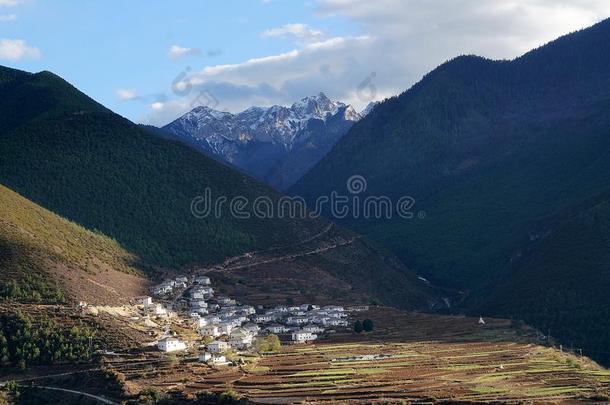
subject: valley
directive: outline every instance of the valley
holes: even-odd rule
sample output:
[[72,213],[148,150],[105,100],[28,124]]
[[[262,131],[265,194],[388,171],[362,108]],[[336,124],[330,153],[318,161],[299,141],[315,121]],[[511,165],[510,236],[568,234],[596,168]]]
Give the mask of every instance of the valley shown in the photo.
[[601,0],[571,1],[516,0],[509,2],[378,0],[249,1],[224,2],[185,0],[179,6],[165,2],[57,2],[0,0],[0,405],[78,404],[141,405],[355,404],[510,405],[610,404],[610,3]]

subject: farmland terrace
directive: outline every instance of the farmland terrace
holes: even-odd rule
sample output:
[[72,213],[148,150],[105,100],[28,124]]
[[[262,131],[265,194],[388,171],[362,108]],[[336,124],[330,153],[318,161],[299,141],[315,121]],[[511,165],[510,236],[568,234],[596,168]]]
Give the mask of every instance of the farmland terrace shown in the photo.
[[[325,340],[312,344],[283,346],[280,351],[259,356],[252,354],[242,357],[244,364],[237,366],[207,366],[186,356],[170,362],[149,363],[144,367],[125,368],[122,361],[117,362],[117,369],[126,379],[127,394],[135,395],[144,388],[153,387],[164,392],[172,391],[190,395],[203,391],[223,392],[232,389],[255,403],[367,403],[383,401],[412,401],[417,403],[458,402],[546,403],[607,402],[610,394],[610,373],[588,359],[545,346],[536,341],[536,332],[527,327],[513,325],[509,320],[486,319],[483,326],[475,318],[408,313],[386,308],[374,308],[356,316],[375,320],[375,330],[368,333],[338,332]],[[113,368],[112,361],[107,366]]]

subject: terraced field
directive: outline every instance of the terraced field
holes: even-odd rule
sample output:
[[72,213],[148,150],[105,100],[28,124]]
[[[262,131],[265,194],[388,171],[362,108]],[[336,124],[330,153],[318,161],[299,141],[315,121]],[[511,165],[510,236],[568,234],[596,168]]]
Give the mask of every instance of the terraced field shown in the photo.
[[511,403],[569,403],[578,401],[607,402],[610,391],[610,371],[601,368],[589,360],[536,344],[529,329],[514,329],[507,320],[486,320],[486,325],[478,325],[477,319],[404,313],[388,309],[378,309],[359,315],[373,319],[378,326],[371,334],[355,335],[350,332],[336,333],[326,341],[315,344],[284,346],[280,352],[260,357],[246,357],[246,365],[238,367],[211,367],[184,360],[180,365],[151,369],[146,372],[126,372],[127,381],[134,389],[152,385],[162,389],[176,389],[184,392],[236,390],[256,403],[304,403],[327,402],[364,403],[401,400],[428,403],[440,401],[499,401]]

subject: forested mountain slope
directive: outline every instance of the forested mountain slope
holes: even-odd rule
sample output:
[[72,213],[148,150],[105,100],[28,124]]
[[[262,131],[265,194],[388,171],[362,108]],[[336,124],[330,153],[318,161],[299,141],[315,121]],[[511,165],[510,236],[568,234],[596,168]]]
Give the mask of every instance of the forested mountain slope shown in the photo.
[[[341,280],[347,289],[374,297],[380,302],[405,306],[428,307],[431,292],[401,263],[390,254],[373,248],[354,234],[335,227],[331,233],[328,221],[296,215],[292,218],[286,204],[278,205],[278,193],[254,179],[203,155],[182,143],[153,135],[149,129],[134,124],[103,107],[54,74],[47,72],[33,74],[0,67],[0,183],[47,209],[84,227],[116,240],[117,244],[134,257],[133,265],[148,275],[157,275],[159,270],[186,271],[204,267],[244,253],[279,248],[300,252],[302,242],[309,241],[311,251],[306,258],[316,261],[316,274],[326,274]],[[286,281],[294,281],[296,291],[306,291],[312,284],[297,277],[301,270],[290,260],[276,262],[271,269],[279,280],[286,274]],[[202,201],[195,198],[205,195],[209,189],[210,205],[222,200],[217,216],[214,207],[208,215],[197,217],[192,214],[193,201],[198,201],[197,209],[203,209]],[[258,196],[273,202],[273,212],[268,216],[254,215],[253,204]],[[236,197],[245,202],[239,216],[230,214],[231,201]],[[338,249],[328,249],[337,245],[339,241],[349,241]],[[290,271],[297,273],[296,280],[290,280]]]
[[252,200],[259,195],[278,196],[271,189],[206,157],[179,143],[157,138],[93,101],[60,78],[48,72],[32,74],[2,68],[0,90],[2,102],[0,108],[0,182],[49,209],[91,229],[97,229],[121,242],[125,247],[152,265],[173,266],[215,261],[227,256],[253,249],[263,248],[306,237],[322,229],[324,225],[317,221],[260,220],[253,217],[248,220],[237,220],[228,215],[217,218],[196,219],[191,213],[191,203],[194,197],[203,195],[206,188],[213,190],[213,197],[241,195]]
[[[512,61],[493,61],[473,56],[462,56],[442,65],[404,93],[381,104],[355,126],[312,171],[290,191],[312,200],[333,190],[345,190],[345,180],[355,174],[364,176],[369,184],[365,195],[412,196],[416,201],[415,209],[426,212],[424,220],[347,220],[343,222],[390,248],[411,268],[437,283],[454,286],[470,293],[467,308],[523,318],[542,328],[552,324],[557,334],[585,347],[607,344],[609,295],[603,293],[607,280],[606,234],[603,202],[588,207],[591,201],[603,201],[610,189],[610,45],[610,19],[592,27],[561,38]],[[587,333],[568,319],[587,319]],[[555,217],[566,221],[551,221],[541,234],[538,224]],[[559,332],[557,325],[566,316]]]

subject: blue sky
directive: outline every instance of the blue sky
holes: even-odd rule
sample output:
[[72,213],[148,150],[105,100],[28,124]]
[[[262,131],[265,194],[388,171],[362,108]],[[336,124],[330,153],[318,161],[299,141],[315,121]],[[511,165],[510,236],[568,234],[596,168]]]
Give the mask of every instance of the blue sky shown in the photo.
[[[40,50],[42,57],[0,62],[9,66],[30,71],[50,70],[62,76],[83,91],[110,107],[133,119],[141,112],[142,105],[121,102],[116,95],[117,89],[134,89],[142,94],[171,93],[171,82],[187,68],[195,69],[205,65],[235,63],[252,58],[289,51],[294,47],[288,39],[265,40],[259,35],[270,27],[280,26],[290,21],[310,23],[315,19],[311,4],[294,2],[267,2],[247,0],[209,1],[76,1],[55,1],[29,0],[17,5],[0,9],[3,15],[16,15],[16,20],[0,24],[1,37],[22,38]],[[353,29],[347,21],[336,18],[327,18],[316,22],[316,26],[338,33],[347,33]],[[196,48],[200,50],[196,55],[175,59],[168,57],[169,50],[174,45],[187,48]]]
[[[163,125],[190,109],[197,102],[210,103],[218,109],[237,111],[252,105],[288,104],[302,97],[324,91],[330,96],[362,108],[370,101],[390,96],[405,90],[427,72],[446,60],[463,53],[474,53],[493,58],[511,58],[561,35],[592,24],[610,15],[610,2],[603,0],[490,0],[483,2],[476,0],[316,0],[304,1],[284,0],[164,1],[160,0],[102,1],[0,0],[0,64],[30,71],[50,70],[60,75],[86,93],[115,111],[135,121]],[[360,91],[365,84],[374,91]]]

